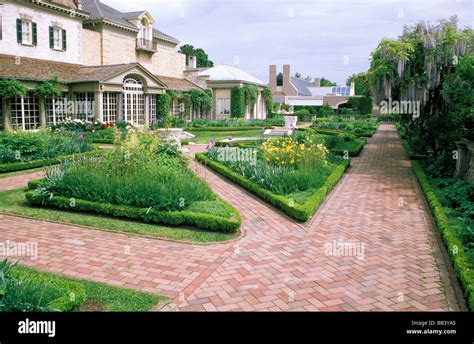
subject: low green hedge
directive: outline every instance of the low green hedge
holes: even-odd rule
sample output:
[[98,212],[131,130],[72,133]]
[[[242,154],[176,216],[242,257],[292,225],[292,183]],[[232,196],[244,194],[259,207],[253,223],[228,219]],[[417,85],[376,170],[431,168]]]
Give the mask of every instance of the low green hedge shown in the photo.
[[314,130],[318,133],[328,135],[353,134],[357,137],[371,138],[375,133],[377,131],[369,131],[358,133],[357,133],[353,131],[345,131],[329,129],[324,129],[314,128]]
[[237,231],[241,224],[241,219],[240,215],[236,209],[230,205],[222,201],[223,205],[231,214],[230,218],[207,214],[187,211],[158,211],[151,208],[141,208],[88,201],[89,200],[74,199],[73,203],[70,199],[62,196],[42,197],[37,197],[32,190],[42,186],[42,179],[35,181],[30,181],[29,186],[30,191],[26,192],[26,198],[29,203],[33,205],[54,207],[65,210],[82,212],[97,213],[117,217],[154,223],[163,224],[174,226],[187,225],[202,229],[232,233]]
[[409,143],[405,140],[404,141],[403,139],[402,144],[410,160],[424,160],[430,157],[428,156],[430,155],[417,154],[419,153],[414,152]]
[[346,169],[350,164],[350,160],[346,160],[338,166],[328,178],[318,191],[313,194],[303,206],[297,203],[291,204],[290,200],[284,196],[276,194],[259,186],[255,183],[217,162],[210,159],[203,153],[197,153],[196,159],[227,178],[241,186],[270,204],[280,209],[287,215],[300,222],[306,222],[311,218],[328,193],[337,183],[342,177]]
[[102,139],[93,139],[92,143],[97,144],[114,144],[114,140],[113,138],[109,139],[108,138],[104,138]]
[[330,149],[330,152],[340,156],[344,156],[346,151],[347,151],[350,157],[354,157],[358,156],[363,149],[367,142],[366,138],[360,138],[358,142],[357,141],[357,145],[354,149],[348,150],[343,150],[335,148],[336,149]]
[[50,159],[45,159],[37,160],[26,162],[18,162],[12,163],[0,164],[0,174],[5,173],[20,171],[33,169],[48,166],[60,164],[62,161],[73,158],[81,156],[86,156],[100,154],[101,151],[96,150],[88,152],[84,153],[66,156]]
[[453,263],[455,270],[463,288],[470,310],[474,312],[474,267],[470,263],[467,255],[463,248],[463,243],[456,234],[455,230],[450,227],[447,216],[441,204],[431,186],[428,178],[419,163],[413,160],[412,166],[427,200],[438,228],[440,231],[450,257]]
[[55,276],[44,273],[37,273],[29,270],[29,269],[17,266],[12,270],[12,274],[15,278],[22,279],[30,279],[34,282],[44,286],[44,288],[52,288],[60,292],[62,295],[51,304],[51,308],[63,312],[70,312],[79,310],[79,307],[87,300],[87,294],[83,285],[77,282],[68,280],[59,276]]
[[[219,132],[236,131],[240,131],[257,130],[262,128],[262,126],[242,126],[240,127],[197,127],[185,128],[185,131],[190,132]],[[267,126],[264,127],[267,128]]]

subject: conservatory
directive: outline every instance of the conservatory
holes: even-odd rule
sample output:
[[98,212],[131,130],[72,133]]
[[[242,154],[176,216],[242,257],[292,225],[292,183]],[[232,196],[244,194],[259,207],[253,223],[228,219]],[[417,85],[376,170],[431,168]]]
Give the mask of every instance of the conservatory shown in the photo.
[[[165,92],[167,86],[138,63],[103,66],[83,66],[22,58],[21,66],[16,66],[14,61],[7,61],[13,57],[0,56],[0,79],[18,80],[29,90],[20,96],[13,96],[0,99],[0,113],[2,128],[10,128],[16,130],[31,130],[57,124],[69,118],[112,124],[118,121],[126,121],[136,126],[147,126],[157,121],[156,114],[157,96]],[[37,89],[38,85],[56,79],[60,85],[60,94],[53,97],[41,97]]]

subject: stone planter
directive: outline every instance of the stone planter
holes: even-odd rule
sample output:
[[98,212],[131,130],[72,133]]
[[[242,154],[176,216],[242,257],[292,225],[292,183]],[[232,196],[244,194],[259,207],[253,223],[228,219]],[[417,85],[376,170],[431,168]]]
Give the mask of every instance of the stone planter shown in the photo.
[[285,128],[296,128],[297,124],[298,117],[296,116],[285,116],[284,118],[285,124]]

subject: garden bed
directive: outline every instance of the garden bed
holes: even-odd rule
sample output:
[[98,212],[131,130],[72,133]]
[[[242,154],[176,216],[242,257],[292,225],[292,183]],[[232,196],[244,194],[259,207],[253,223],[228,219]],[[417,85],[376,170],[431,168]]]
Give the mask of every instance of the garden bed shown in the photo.
[[29,170],[61,164],[64,161],[84,157],[89,157],[99,155],[102,153],[102,150],[94,150],[89,152],[59,157],[51,159],[46,159],[36,160],[25,162],[10,163],[4,164],[0,164],[0,174]]
[[78,212],[103,214],[104,215],[172,226],[191,226],[195,228],[228,233],[235,233],[241,224],[240,215],[237,210],[217,197],[206,183],[192,172],[188,167],[186,158],[181,155],[176,146],[160,140],[157,136],[136,132],[132,132],[127,135],[120,146],[103,154],[99,157],[79,159],[61,164],[58,168],[48,171],[45,180],[30,182],[26,198],[31,205],[49,207]]
[[[350,164],[350,160],[336,159],[338,163],[330,163],[325,160],[317,161],[305,168],[294,168],[292,164],[283,167],[271,165],[266,162],[266,158],[260,160],[256,166],[248,166],[245,161],[242,165],[230,163],[224,163],[216,158],[216,152],[212,152],[196,154],[196,159],[205,165],[259,197],[265,201],[281,210],[287,215],[300,222],[306,222],[311,218],[329,192],[339,181]],[[287,147],[294,147],[294,143],[284,143],[281,148],[285,155],[287,151]],[[276,148],[271,147],[267,150],[272,154]],[[248,174],[258,174],[258,176],[249,177]],[[267,177],[263,177],[262,173],[267,173]],[[294,160],[291,155],[289,161]],[[280,191],[280,186],[285,189]]]
[[89,281],[73,279],[50,273],[40,272],[34,269],[13,265],[6,261],[0,261],[0,270],[3,276],[2,285],[4,294],[0,302],[0,311],[9,312],[69,312],[94,311],[117,312],[140,312],[149,311],[160,302],[168,302],[167,298],[161,296],[110,286],[103,284]]
[[84,154],[97,154],[90,151],[94,150],[90,139],[82,133],[61,131],[53,132],[46,130],[36,132],[0,132],[0,173],[5,173],[37,168],[60,163],[62,160],[77,156]]
[[450,208],[443,205],[439,197],[440,191],[433,186],[430,180],[419,163],[413,160],[412,164],[414,172],[417,177],[429,205],[437,226],[441,234],[457,275],[463,288],[468,304],[470,310],[474,312],[474,246],[472,240],[472,234],[469,235],[468,229],[464,229],[467,225],[464,223],[460,223],[460,218],[458,214]]

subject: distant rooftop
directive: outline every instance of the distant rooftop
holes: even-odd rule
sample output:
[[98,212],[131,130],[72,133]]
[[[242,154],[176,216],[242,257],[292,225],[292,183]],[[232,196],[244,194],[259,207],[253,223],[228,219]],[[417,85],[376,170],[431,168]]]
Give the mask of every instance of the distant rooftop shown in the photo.
[[201,72],[199,72],[199,76],[208,77],[210,81],[240,81],[260,85],[266,85],[267,84],[246,72],[241,69],[227,65],[220,65],[215,67],[210,68]]

